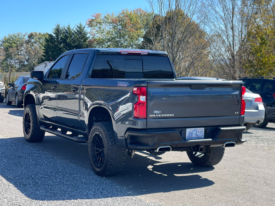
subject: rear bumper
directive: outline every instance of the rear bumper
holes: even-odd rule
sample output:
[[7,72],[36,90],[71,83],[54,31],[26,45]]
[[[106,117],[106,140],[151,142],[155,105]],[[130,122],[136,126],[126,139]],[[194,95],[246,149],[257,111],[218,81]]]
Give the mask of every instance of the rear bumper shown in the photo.
[[247,123],[255,123],[259,121],[259,122],[263,122],[265,115],[265,110],[264,108],[260,110],[247,110],[245,111],[245,115],[244,122]]
[[131,130],[127,131],[126,136],[126,141],[128,149],[139,150],[154,150],[161,146],[171,146],[173,150],[184,150],[185,148],[189,148],[195,146],[221,146],[228,142],[234,142],[237,144],[241,144],[247,140],[242,140],[242,134],[245,129],[245,126],[235,126],[233,127],[205,127],[205,135],[204,139],[194,140],[186,140],[185,135],[186,137],[186,128],[166,129],[158,129],[136,130]]

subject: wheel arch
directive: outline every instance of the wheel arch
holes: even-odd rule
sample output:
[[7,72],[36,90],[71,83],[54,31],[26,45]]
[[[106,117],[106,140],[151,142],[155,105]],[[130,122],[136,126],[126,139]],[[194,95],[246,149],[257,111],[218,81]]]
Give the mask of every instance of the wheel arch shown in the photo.
[[95,106],[90,110],[88,118],[88,123],[87,127],[88,131],[89,132],[94,124],[95,123],[100,122],[111,121],[113,129],[115,129],[114,126],[112,119],[112,116],[110,112],[107,108],[100,106]]
[[33,95],[31,94],[27,94],[24,98],[23,104],[24,102],[24,108],[29,104],[35,104],[35,99]]

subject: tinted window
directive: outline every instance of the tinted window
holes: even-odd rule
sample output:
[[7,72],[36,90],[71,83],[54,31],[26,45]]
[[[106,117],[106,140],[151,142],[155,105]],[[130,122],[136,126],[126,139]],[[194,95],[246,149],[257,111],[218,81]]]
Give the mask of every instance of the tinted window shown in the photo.
[[24,84],[27,83],[30,78],[31,77],[23,77],[23,82]]
[[143,57],[144,69],[144,78],[174,78],[174,75],[169,61],[168,57],[159,57],[149,56],[145,56]]
[[66,75],[66,79],[75,79],[81,75],[83,67],[84,67],[86,60],[88,56],[88,54],[75,54],[71,62],[68,70]]
[[251,91],[254,93],[260,93],[261,88],[263,81],[264,80],[250,80],[247,86],[246,87]]
[[63,68],[64,69],[66,62],[68,58],[68,54],[67,56],[62,57],[52,68],[50,72],[49,77],[51,79],[59,79],[61,76]]
[[269,91],[273,89],[273,83],[270,81],[265,81],[262,91],[265,92]]
[[92,74],[92,78],[112,78],[113,76],[113,74],[110,65],[109,66],[110,61],[108,60],[108,56],[110,55],[99,55],[95,57],[97,58],[96,59],[93,67]]
[[113,67],[114,75],[115,78],[143,78],[142,67],[142,60],[135,60],[130,59],[124,60],[124,56],[117,56],[117,58],[110,61],[111,66]]
[[97,55],[94,66],[92,72],[92,78],[151,78],[174,78],[174,75],[168,57],[140,56],[135,56],[113,55]]

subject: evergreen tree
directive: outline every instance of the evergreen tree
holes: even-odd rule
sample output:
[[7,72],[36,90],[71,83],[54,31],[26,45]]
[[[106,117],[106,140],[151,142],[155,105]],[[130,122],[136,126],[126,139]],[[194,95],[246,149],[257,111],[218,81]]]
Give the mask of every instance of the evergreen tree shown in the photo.
[[70,24],[66,27],[61,27],[58,23],[56,26],[53,30],[53,34],[48,34],[48,35],[45,41],[44,51],[44,55],[43,56],[42,61],[53,61],[57,59],[60,55],[66,51],[76,49],[87,48],[88,46],[88,39],[89,41],[88,33],[85,29],[85,25],[84,27],[80,22],[75,28],[71,28]]
[[69,25],[63,29],[62,41],[64,46],[64,49],[67,50],[72,50],[76,48],[75,45],[76,44],[75,39],[75,30],[70,27],[70,25]]
[[85,25],[84,27],[81,23],[77,25],[74,32],[75,36],[75,47],[79,49],[82,48],[86,48],[88,47],[88,43],[89,37],[88,32],[86,30]]

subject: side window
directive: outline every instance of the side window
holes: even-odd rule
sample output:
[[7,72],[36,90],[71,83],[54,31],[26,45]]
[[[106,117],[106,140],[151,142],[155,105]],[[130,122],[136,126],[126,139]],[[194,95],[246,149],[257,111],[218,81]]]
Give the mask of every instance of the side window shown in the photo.
[[262,84],[263,82],[263,80],[251,80],[246,87],[252,92],[255,93],[260,93]]
[[262,91],[262,92],[266,92],[272,90],[273,88],[273,83],[270,81],[266,81],[264,84]]
[[86,60],[88,56],[88,54],[75,54],[71,62],[65,78],[68,79],[75,79],[81,75],[83,68],[85,64]]
[[61,77],[62,71],[64,68],[69,56],[68,55],[63,57],[52,67],[52,68],[49,74],[49,77],[47,78],[52,79],[59,79]]

